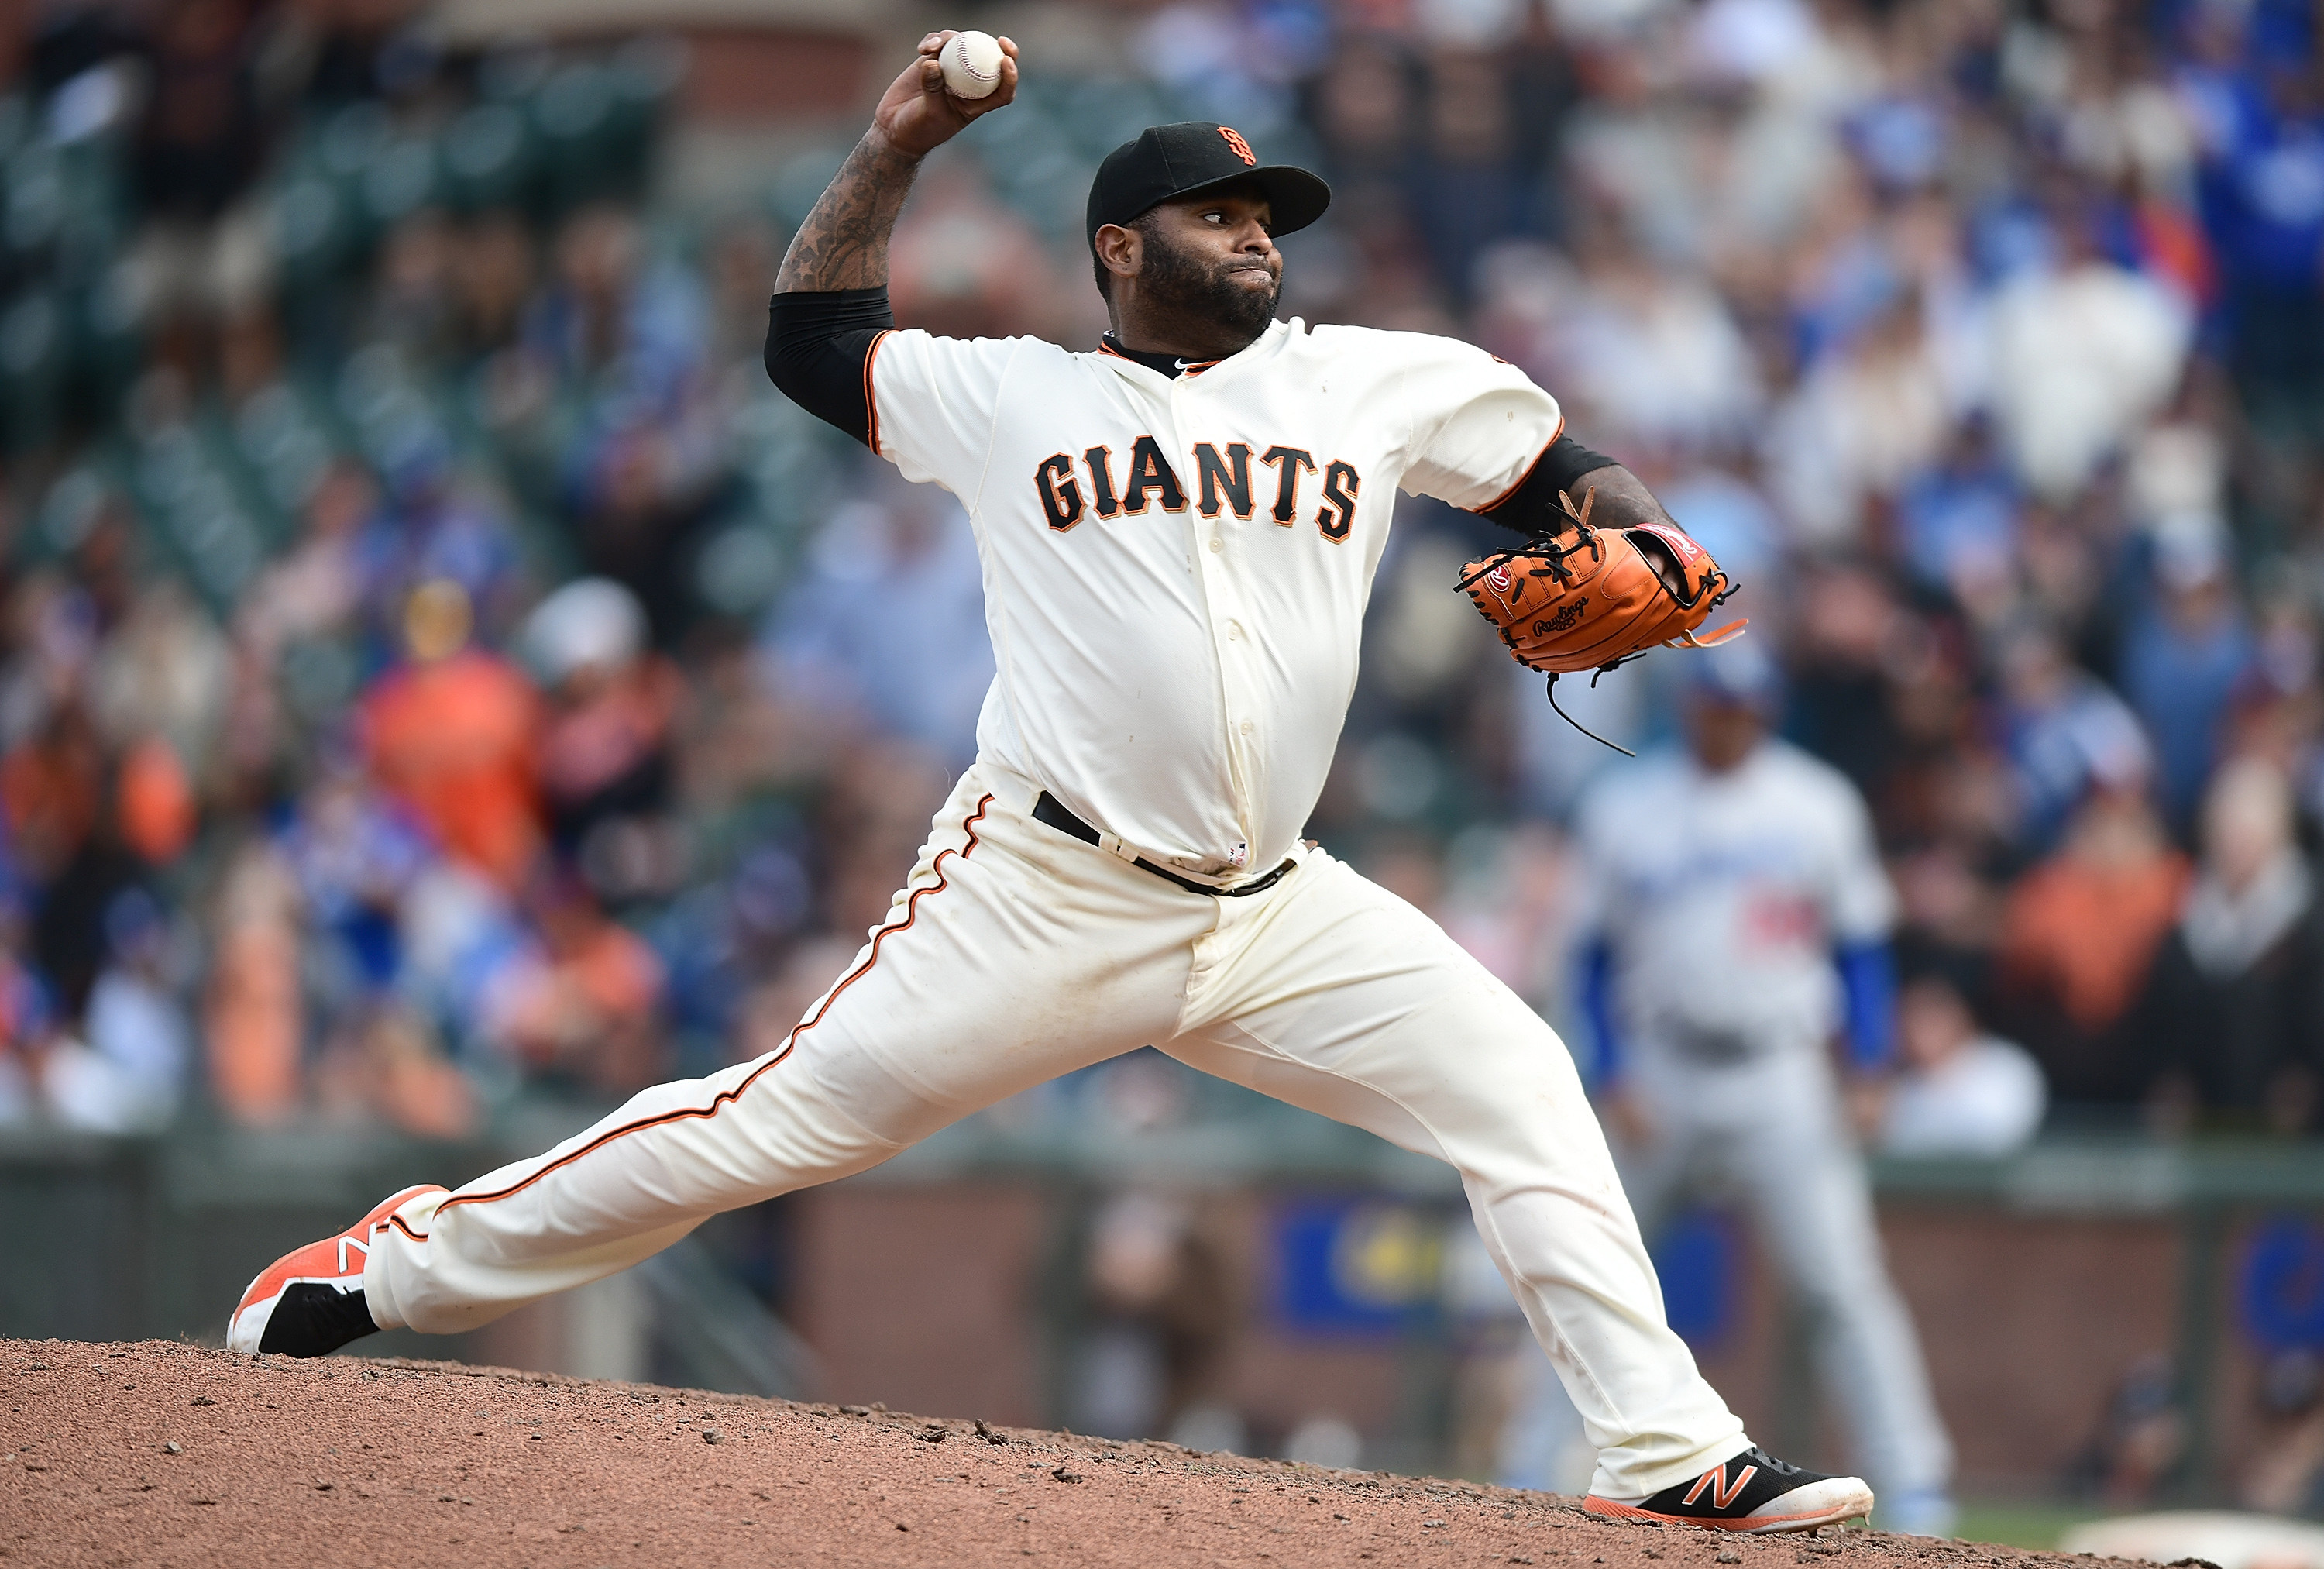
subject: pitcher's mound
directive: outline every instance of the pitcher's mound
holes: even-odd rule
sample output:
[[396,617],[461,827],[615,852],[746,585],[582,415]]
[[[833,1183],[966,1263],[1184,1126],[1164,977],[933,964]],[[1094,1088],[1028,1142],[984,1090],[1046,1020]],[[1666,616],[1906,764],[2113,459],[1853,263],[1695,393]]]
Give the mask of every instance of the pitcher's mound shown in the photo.
[[711,1569],[724,1565],[1105,1565],[1536,1564],[1578,1569],[1711,1569],[1720,1563],[1775,1569],[1843,1557],[1858,1561],[1963,1556],[1960,1546],[1865,1532],[1754,1540],[1602,1522],[1551,1496],[1250,1459],[906,1416],[430,1362],[252,1358],[169,1342],[115,1345],[0,1341],[0,1560],[18,1564],[177,1565],[447,1564],[466,1569],[636,1564]]

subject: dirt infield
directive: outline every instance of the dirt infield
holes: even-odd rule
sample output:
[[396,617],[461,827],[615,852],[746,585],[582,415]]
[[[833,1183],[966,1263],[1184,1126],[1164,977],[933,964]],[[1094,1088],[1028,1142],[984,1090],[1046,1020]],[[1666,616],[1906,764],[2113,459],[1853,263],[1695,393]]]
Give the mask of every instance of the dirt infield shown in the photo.
[[1707,1569],[1931,1561],[1925,1569],[2039,1564],[2045,1556],[1855,1531],[1812,1538],[1741,1539],[1600,1521],[1551,1496],[1257,1460],[850,1407],[814,1406],[433,1362],[251,1358],[170,1342],[112,1345],[0,1341],[0,1560],[14,1565],[460,1564],[462,1569],[611,1564],[999,1565],[1041,1562],[1098,1565],[1534,1564],[1576,1569]]

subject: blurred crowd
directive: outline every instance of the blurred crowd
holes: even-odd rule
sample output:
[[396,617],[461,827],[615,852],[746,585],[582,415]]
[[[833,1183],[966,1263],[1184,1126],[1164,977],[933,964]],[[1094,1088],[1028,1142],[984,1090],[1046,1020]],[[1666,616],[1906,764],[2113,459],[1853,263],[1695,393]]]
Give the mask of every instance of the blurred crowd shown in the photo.
[[[973,728],[990,669],[973,544],[950,497],[906,486],[769,388],[758,360],[775,262],[855,129],[771,161],[748,198],[679,206],[666,177],[687,49],[674,40],[453,47],[396,0],[54,0],[36,9],[0,125],[0,1118],[135,1129],[201,1106],[250,1124],[327,1114],[456,1136],[529,1085],[601,1097],[754,1053],[788,1027],[881,917]],[[931,162],[893,248],[899,316],[938,331],[1096,337],[1078,214],[1096,159],[1148,123],[1205,115],[1333,180],[1332,213],[1288,243],[1285,315],[1465,335],[1526,367],[1566,404],[1572,433],[1637,470],[1746,586],[1738,605],[1785,668],[1781,727],[1865,793],[1903,906],[1902,1147],[1945,1148],[1942,1080],[2019,1044],[2039,1066],[2053,1117],[2302,1133],[2324,1111],[2324,926],[2311,857],[2324,800],[2324,84],[2311,7],[2284,0],[1230,0],[1017,8],[1026,90]],[[1564,726],[1449,586],[1491,524],[1407,502],[1379,577],[1364,677],[1314,834],[1425,909],[1561,1024],[1570,1021],[1567,815],[1610,752]],[[1678,654],[1559,694],[1591,729],[1635,748],[1670,741]]]
[[[767,201],[687,224],[654,208],[651,162],[686,51],[661,39],[563,52],[536,42],[450,52],[396,7],[186,3],[45,7],[0,111],[0,352],[7,550],[0,688],[0,1119],[128,1131],[199,1107],[250,1125],[321,1115],[456,1138],[529,1087],[601,1099],[748,1052],[801,1012],[881,914],[947,775],[971,753],[982,641],[973,550],[942,506],[881,476],[766,385],[758,350],[781,231]],[[851,605],[873,578],[940,651],[880,638]]]

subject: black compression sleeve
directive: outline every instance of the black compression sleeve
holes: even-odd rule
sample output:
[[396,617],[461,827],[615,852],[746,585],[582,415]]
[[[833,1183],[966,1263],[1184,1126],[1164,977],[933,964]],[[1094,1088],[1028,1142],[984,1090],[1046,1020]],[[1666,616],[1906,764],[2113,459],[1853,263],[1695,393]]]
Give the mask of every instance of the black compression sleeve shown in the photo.
[[893,318],[885,286],[837,291],[782,292],[772,296],[763,361],[772,383],[803,408],[869,446],[872,428],[871,386],[867,372],[872,349],[881,333],[893,328]]
[[1580,479],[1595,470],[1614,466],[1617,460],[1596,452],[1562,434],[1541,455],[1526,478],[1485,513],[1494,521],[1529,536],[1554,533],[1564,527],[1566,515],[1558,500],[1560,491],[1574,492],[1579,505]]

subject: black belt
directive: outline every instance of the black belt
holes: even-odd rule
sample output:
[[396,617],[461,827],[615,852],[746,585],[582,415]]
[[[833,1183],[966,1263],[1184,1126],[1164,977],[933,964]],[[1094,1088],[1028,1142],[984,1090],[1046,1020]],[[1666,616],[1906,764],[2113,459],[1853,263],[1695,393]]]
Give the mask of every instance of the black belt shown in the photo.
[[[1240,897],[1257,893],[1275,884],[1296,864],[1290,858],[1262,877],[1232,888],[1216,888],[1190,880],[1140,856],[1133,862],[1137,867],[1189,891],[1221,897]],[[1091,845],[1102,847],[1100,833],[1065,807],[1052,795],[1044,789],[1036,801],[1030,816],[1040,822]]]

